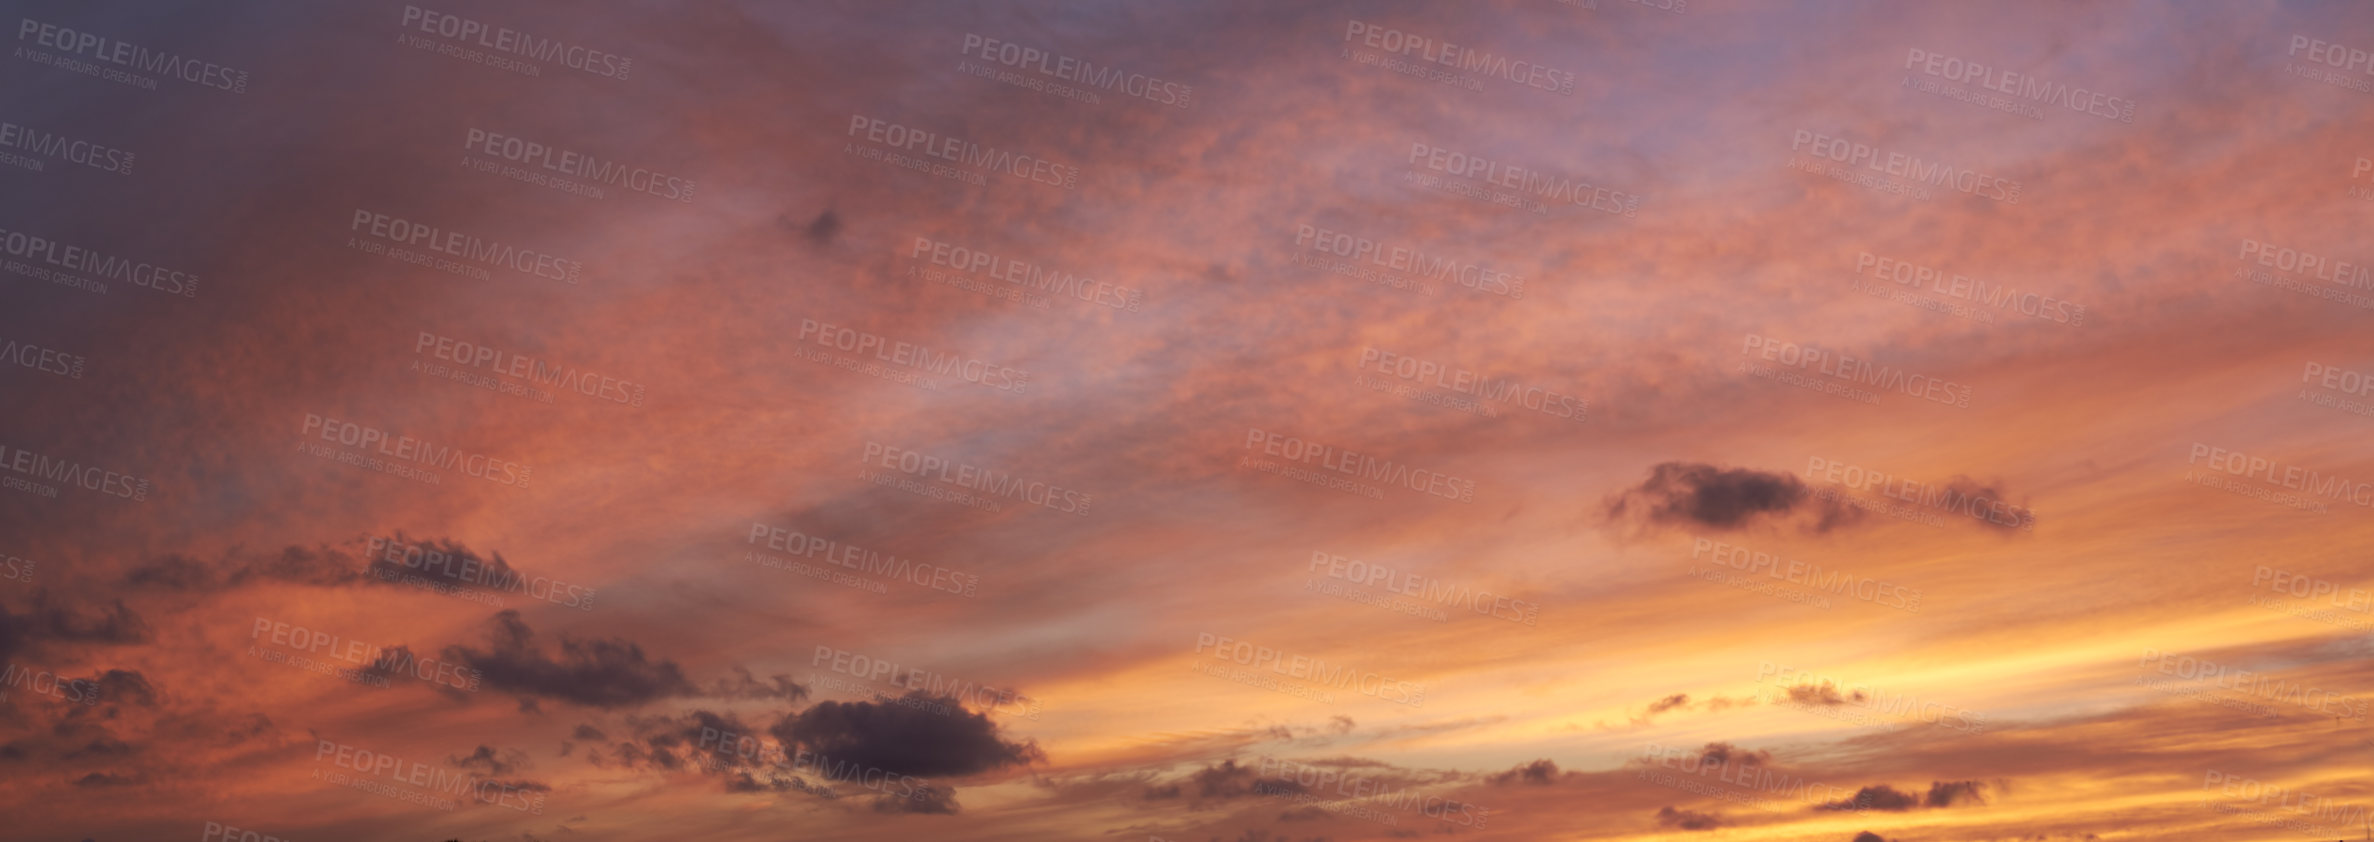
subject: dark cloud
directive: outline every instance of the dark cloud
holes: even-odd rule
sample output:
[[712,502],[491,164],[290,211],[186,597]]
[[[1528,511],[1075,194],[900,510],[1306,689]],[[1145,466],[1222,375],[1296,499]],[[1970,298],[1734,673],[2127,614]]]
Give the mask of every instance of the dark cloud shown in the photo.
[[536,647],[533,632],[514,609],[494,615],[489,650],[454,645],[443,652],[446,659],[478,670],[487,688],[517,694],[529,702],[543,697],[603,709],[637,706],[666,697],[698,695],[698,691],[672,660],[651,660],[638,644],[615,638],[585,640],[562,637],[558,657],[548,656]]
[[910,793],[894,794],[886,793],[876,797],[871,804],[873,810],[880,813],[903,814],[950,815],[958,814],[961,808],[955,800],[953,790],[944,786],[919,786]]
[[766,681],[758,681],[746,667],[736,666],[731,668],[735,675],[733,679],[719,679],[715,681],[708,695],[715,698],[796,702],[807,698],[810,692],[808,688],[793,681],[789,675],[781,674],[770,676]]
[[449,762],[459,768],[483,773],[488,776],[506,775],[518,770],[528,768],[531,764],[525,752],[513,748],[499,752],[493,747],[481,744],[472,755],[464,757],[449,757]]
[[274,582],[323,587],[334,587],[361,583],[366,578],[357,558],[327,546],[308,547],[288,546],[276,555],[226,560],[213,564],[175,553],[133,567],[124,575],[124,584],[141,589],[201,593],[231,589],[259,583]]
[[1854,811],[1867,810],[1900,811],[1908,810],[1922,803],[1919,796],[1894,789],[1890,786],[1884,784],[1864,787],[1853,796],[1845,800],[1817,805],[1815,809],[1829,811]]
[[1959,802],[1970,802],[1985,803],[1984,794],[1985,785],[1978,781],[1940,781],[1932,783],[1925,800],[1926,807],[1949,807]]
[[1701,757],[1702,764],[1727,765],[1736,759],[1742,767],[1756,767],[1764,765],[1771,759],[1770,751],[1759,750],[1753,751],[1742,750],[1727,742],[1711,742],[1706,744],[1702,750]]
[[962,776],[1045,759],[1035,742],[1014,743],[1000,738],[997,726],[985,715],[965,709],[955,698],[914,691],[896,700],[844,702],[828,700],[796,715],[787,716],[770,731],[785,746],[799,746],[824,757],[826,762],[913,776]]
[[1886,839],[1873,832],[1865,831],[1855,836],[1852,842],[1887,842]]
[[1724,530],[1739,529],[1760,516],[1785,517],[1800,510],[1812,513],[1811,530],[1824,532],[1859,520],[1860,510],[1813,495],[1795,475],[1741,468],[1726,468],[1700,463],[1666,462],[1652,467],[1648,478],[1639,485],[1608,498],[1605,505],[1607,518],[1616,521],[1643,521],[1660,526],[1682,525]]
[[1558,766],[1550,759],[1539,759],[1490,776],[1486,780],[1493,785],[1507,785],[1517,783],[1544,785],[1554,783],[1560,773]]
[[1830,682],[1826,681],[1818,685],[1808,683],[1788,688],[1787,692],[1791,701],[1800,704],[1826,706],[1835,706],[1853,702],[1862,703],[1867,697],[1860,690],[1849,694],[1843,694]]
[[1649,714],[1660,714],[1688,704],[1689,698],[1687,694],[1677,693],[1659,700],[1651,704],[1648,709]]
[[124,787],[141,785],[147,781],[144,774],[121,774],[106,772],[92,772],[72,781],[74,786],[88,788]]
[[79,680],[95,691],[97,699],[101,702],[127,704],[143,707],[155,707],[157,703],[157,693],[155,688],[139,671],[110,669],[92,678]]
[[345,548],[288,546],[275,555],[259,557],[231,555],[214,564],[174,553],[136,566],[125,574],[123,584],[139,589],[191,593],[210,593],[268,583],[281,583],[315,587],[380,586],[414,586],[423,581],[455,589],[517,593],[530,578],[509,564],[499,553],[484,556],[449,538],[414,540],[399,532],[393,538],[376,538]]
[[1726,824],[1725,820],[1717,814],[1696,812],[1687,810],[1679,810],[1671,806],[1664,806],[1655,814],[1661,826],[1686,830],[1709,830],[1721,827]]
[[8,661],[48,643],[73,643],[111,645],[142,643],[150,639],[150,630],[147,624],[120,600],[114,601],[109,608],[94,612],[85,612],[60,604],[45,592],[36,595],[24,613],[12,613],[4,606],[0,606],[0,661]]
[[835,211],[827,209],[814,218],[804,229],[804,234],[810,242],[819,245],[830,245],[844,224]]
[[1957,475],[1946,483],[1944,499],[1958,511],[1973,519],[1979,525],[2008,532],[2016,532],[2033,528],[2036,519],[2033,511],[2024,506],[2011,504],[1997,486],[1975,480],[1967,476]]

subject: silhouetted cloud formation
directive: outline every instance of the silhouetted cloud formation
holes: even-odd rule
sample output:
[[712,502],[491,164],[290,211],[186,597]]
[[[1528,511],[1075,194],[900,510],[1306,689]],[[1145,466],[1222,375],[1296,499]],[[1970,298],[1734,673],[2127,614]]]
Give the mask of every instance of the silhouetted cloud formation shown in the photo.
[[826,768],[838,768],[840,764],[920,777],[968,775],[1045,758],[1034,742],[1015,743],[1000,739],[997,726],[986,715],[965,709],[955,698],[913,690],[899,699],[882,701],[825,701],[780,722],[770,732],[786,746],[800,746],[830,761]]
[[480,671],[485,687],[533,698],[549,698],[595,708],[631,707],[666,697],[698,695],[698,691],[672,660],[651,660],[639,645],[622,639],[560,639],[558,657],[548,656],[536,648],[533,632],[516,610],[506,610],[494,615],[489,650],[454,645],[445,649],[445,658]]
[[1661,826],[1686,830],[1709,830],[1721,827],[1726,823],[1719,815],[1677,809],[1671,806],[1666,806],[1661,808],[1657,814],[1658,821]]
[[1824,532],[1860,519],[1859,510],[1811,494],[1805,483],[1794,475],[1741,468],[1727,468],[1701,463],[1668,462],[1655,465],[1644,482],[1606,500],[1606,517],[1619,521],[1641,520],[1658,526],[1683,525],[1722,530],[1740,529],[1759,517],[1785,517],[1801,510],[1813,513],[1809,529]]

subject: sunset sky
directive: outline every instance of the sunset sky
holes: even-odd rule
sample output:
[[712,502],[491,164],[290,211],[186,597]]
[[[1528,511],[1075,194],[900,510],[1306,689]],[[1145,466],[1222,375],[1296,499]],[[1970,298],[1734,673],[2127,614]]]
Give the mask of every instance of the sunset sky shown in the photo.
[[1669,840],[1871,842],[2360,839],[2374,802],[2374,10],[2354,3],[1749,3],[1727,0],[1402,2],[80,3],[12,3],[0,91],[0,566],[0,840],[422,840]]

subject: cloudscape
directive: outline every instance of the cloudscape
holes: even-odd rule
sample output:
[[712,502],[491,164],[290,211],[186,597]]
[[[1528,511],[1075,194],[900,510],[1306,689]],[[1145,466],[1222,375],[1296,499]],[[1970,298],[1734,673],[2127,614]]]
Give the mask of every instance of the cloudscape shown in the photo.
[[12,2],[0,86],[0,795],[0,839],[237,842],[579,840],[1656,840],[1869,842],[2359,840],[2374,824],[2374,162],[2374,10],[2344,2],[1920,3],[1705,0],[958,2],[84,3]]

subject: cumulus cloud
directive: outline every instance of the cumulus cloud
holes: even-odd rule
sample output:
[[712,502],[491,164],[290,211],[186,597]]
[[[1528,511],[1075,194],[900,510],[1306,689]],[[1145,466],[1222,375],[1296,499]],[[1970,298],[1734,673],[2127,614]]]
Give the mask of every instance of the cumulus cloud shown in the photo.
[[514,609],[494,615],[489,648],[483,650],[464,646],[447,647],[444,658],[479,671],[486,687],[516,694],[528,700],[547,698],[595,708],[633,707],[666,697],[696,695],[698,691],[673,661],[648,657],[640,645],[621,639],[560,639],[558,657],[540,651],[532,630]]
[[1795,475],[1742,468],[1727,468],[1701,463],[1667,462],[1654,466],[1643,483],[1607,498],[1604,515],[1611,521],[1659,526],[1677,526],[1723,530],[1740,529],[1760,519],[1781,519],[1802,513],[1810,519],[1805,528],[1822,533],[1859,520],[1860,511],[1835,501],[1817,498]]
[[998,727],[986,715],[966,709],[954,698],[913,690],[899,699],[882,701],[826,701],[781,721],[770,731],[783,745],[803,747],[825,759],[828,768],[877,769],[896,774],[924,777],[969,775],[1045,758],[1034,742],[1011,742],[1001,738]]

